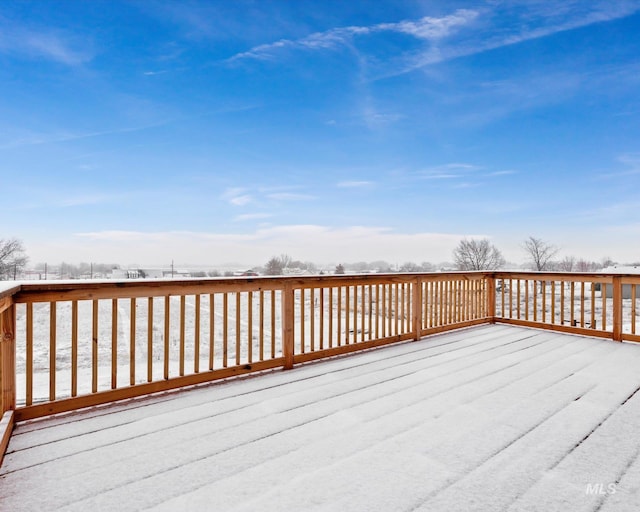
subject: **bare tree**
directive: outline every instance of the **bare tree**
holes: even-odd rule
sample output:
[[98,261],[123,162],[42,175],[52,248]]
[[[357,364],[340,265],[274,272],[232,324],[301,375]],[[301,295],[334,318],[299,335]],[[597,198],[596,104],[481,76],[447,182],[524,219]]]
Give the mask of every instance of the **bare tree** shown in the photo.
[[471,239],[472,240],[463,239],[454,250],[453,254],[456,266],[460,270],[491,270],[499,268],[504,265],[505,261],[500,251],[486,239],[479,240]]
[[593,270],[594,266],[594,264],[584,259],[581,259],[576,262],[576,271],[579,272],[589,272]]
[[279,257],[282,267],[283,270],[292,266],[293,258],[287,254],[283,253]]
[[571,272],[573,271],[576,264],[576,258],[573,256],[567,256],[558,262],[558,266],[559,270],[566,272]]
[[266,275],[282,275],[283,273],[284,267],[280,258],[274,256],[266,263],[264,271]]
[[20,240],[14,238],[12,239],[0,239],[0,279],[16,279],[18,274],[23,270],[28,260],[23,244]]
[[412,273],[419,272],[423,269],[422,268],[421,266],[413,262],[406,262],[400,266],[399,271],[408,273],[410,272]]
[[340,264],[336,265],[334,273],[337,274],[345,274],[345,270],[344,265]]
[[548,270],[552,261],[552,258],[558,253],[559,249],[555,246],[541,239],[531,236],[524,242],[523,246],[529,257],[534,270],[541,271]]

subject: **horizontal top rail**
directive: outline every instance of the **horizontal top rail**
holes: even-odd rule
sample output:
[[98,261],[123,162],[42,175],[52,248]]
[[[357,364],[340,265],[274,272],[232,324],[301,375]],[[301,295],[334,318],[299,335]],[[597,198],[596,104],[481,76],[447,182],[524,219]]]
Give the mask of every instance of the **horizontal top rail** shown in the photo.
[[525,279],[541,281],[541,280],[554,281],[595,282],[596,283],[611,283],[614,277],[621,277],[625,279],[636,279],[640,282],[640,277],[636,274],[596,273],[560,272],[537,272],[533,271],[529,272],[516,272],[498,271],[491,274],[497,279]]
[[325,276],[275,276],[174,279],[113,281],[109,280],[52,281],[25,283],[13,287],[7,294],[14,296],[14,302],[19,303],[79,300],[92,300],[121,298],[154,297],[225,292],[242,292],[268,290],[283,290],[287,284],[299,289],[305,289],[338,286],[354,286],[381,283],[411,283],[418,277],[424,281],[433,281],[440,282],[452,279],[479,280],[492,276],[490,272],[444,272],[442,273],[404,273],[337,275]]

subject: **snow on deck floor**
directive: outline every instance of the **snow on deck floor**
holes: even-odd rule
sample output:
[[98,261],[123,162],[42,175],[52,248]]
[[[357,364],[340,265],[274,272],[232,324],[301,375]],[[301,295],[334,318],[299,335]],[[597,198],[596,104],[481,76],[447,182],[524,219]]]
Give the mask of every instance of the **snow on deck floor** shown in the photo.
[[285,510],[554,511],[640,511],[640,346],[509,326],[487,325],[299,367],[295,370],[242,379],[17,425],[0,473],[0,510],[22,511],[45,510],[167,510]]

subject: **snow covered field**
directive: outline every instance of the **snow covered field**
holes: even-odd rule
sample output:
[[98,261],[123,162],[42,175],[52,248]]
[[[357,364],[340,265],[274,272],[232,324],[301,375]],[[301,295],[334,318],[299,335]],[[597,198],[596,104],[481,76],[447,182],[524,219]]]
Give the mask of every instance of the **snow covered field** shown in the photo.
[[640,346],[503,325],[485,325],[309,365],[287,371],[211,385],[17,425],[0,473],[3,509],[15,512],[37,510],[331,510],[370,511],[408,510],[443,511],[635,511],[640,509],[640,443],[635,432],[640,421]]

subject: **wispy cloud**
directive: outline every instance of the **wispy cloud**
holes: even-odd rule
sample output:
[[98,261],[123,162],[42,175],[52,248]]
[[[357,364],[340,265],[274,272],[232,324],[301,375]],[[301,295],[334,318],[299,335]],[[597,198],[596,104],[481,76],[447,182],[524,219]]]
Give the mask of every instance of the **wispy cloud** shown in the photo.
[[417,177],[427,180],[440,180],[459,179],[467,176],[468,174],[482,169],[480,166],[464,163],[450,163],[442,165],[435,166],[420,170],[416,174]]
[[624,168],[620,170],[602,172],[596,177],[602,179],[607,179],[640,174],[640,153],[635,153],[625,153],[618,156],[616,160],[624,166]]
[[315,198],[311,195],[294,193],[283,192],[276,193],[272,193],[267,195],[266,197],[273,200],[282,201],[295,201],[310,200]]
[[340,188],[360,188],[369,187],[373,185],[374,183],[370,181],[340,181],[342,182],[338,182],[336,186]]
[[515,170],[507,170],[491,171],[482,166],[466,163],[451,163],[422,169],[413,175],[422,180],[446,181],[450,183],[453,188],[467,188],[478,187],[487,179],[496,178],[516,174]]
[[[316,51],[334,50],[345,47],[355,48],[367,55],[370,49],[358,45],[359,40],[379,34],[399,34],[410,37],[420,48],[393,50],[390,55],[373,59],[372,71],[377,79],[406,73],[431,65],[508,46],[599,23],[626,17],[640,10],[640,5],[635,1],[612,2],[602,0],[593,2],[566,1],[559,5],[546,2],[510,3],[498,2],[475,9],[459,9],[451,14],[440,17],[430,17],[364,26],[345,26],[314,33],[300,39],[284,39],[259,45],[230,57],[227,62],[252,59],[257,60],[273,60],[287,50]],[[508,20],[505,24],[498,27],[491,21],[497,17]]]
[[256,46],[245,52],[239,53],[231,57],[228,61],[235,61],[243,59],[251,59],[268,60],[273,58],[277,52],[286,49],[324,50],[337,48],[348,44],[355,38],[385,32],[398,33],[411,36],[419,40],[434,41],[448,36],[454,29],[471,23],[478,15],[477,11],[461,9],[450,15],[439,18],[429,17],[424,17],[417,20],[406,20],[394,23],[381,23],[369,26],[352,26],[335,28],[324,32],[317,32],[297,40],[284,39],[271,43]]
[[80,132],[60,131],[52,133],[31,133],[12,140],[0,145],[0,150],[7,149],[30,146],[68,142],[85,139],[109,135],[114,135],[126,133],[131,133],[164,126],[174,121],[169,120],[138,126],[119,128],[109,130]]
[[247,221],[265,219],[273,217],[273,214],[267,213],[252,213],[250,214],[242,214],[235,217],[234,220],[239,222],[242,221]]
[[62,32],[49,29],[39,30],[18,26],[8,21],[0,20],[0,53],[32,59],[45,59],[69,66],[77,66],[89,62],[93,57],[90,42],[84,38],[80,38]]
[[225,190],[221,197],[224,200],[235,206],[243,206],[250,203],[252,200],[252,196],[247,193],[247,189],[238,187],[230,188]]
[[496,171],[487,173],[486,176],[492,177],[503,176],[512,175],[517,174],[517,171],[513,170],[503,170],[499,171]]
[[[503,30],[490,32],[479,30],[465,41],[456,41],[449,45],[431,47],[410,57],[400,66],[386,75],[388,76],[406,73],[430,65],[536,39],[602,22],[610,21],[629,16],[640,10],[640,6],[636,1],[615,3],[607,1],[590,3],[570,2],[559,10],[556,4],[550,9],[548,4],[541,10],[535,2],[530,6],[519,6],[519,11],[512,15],[512,23]],[[482,18],[488,19],[504,9],[498,4],[494,11],[484,9]],[[504,15],[510,13],[500,12]]]

